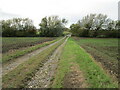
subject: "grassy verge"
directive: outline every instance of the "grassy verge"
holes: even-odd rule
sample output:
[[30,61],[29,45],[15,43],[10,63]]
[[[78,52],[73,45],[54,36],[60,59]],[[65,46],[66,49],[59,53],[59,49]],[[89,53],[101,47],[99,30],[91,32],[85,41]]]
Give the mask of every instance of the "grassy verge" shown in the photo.
[[84,76],[86,79],[87,85],[88,83],[88,88],[114,88],[118,87],[116,82],[113,82],[110,77],[106,74],[102,68],[97,64],[96,63],[91,56],[87,53],[72,39],[68,39],[68,41],[65,47],[62,55],[61,56],[57,72],[54,80],[53,83],[52,87],[55,88],[63,88],[63,80],[66,74],[69,73],[70,69],[71,63],[77,63],[79,65],[79,69],[83,72]]
[[5,63],[10,60],[14,59],[20,56],[22,56],[26,54],[31,52],[40,48],[48,45],[55,42],[61,38],[57,38],[56,40],[45,42],[41,44],[36,45],[25,49],[24,50],[20,50],[20,49],[15,51],[14,53],[3,54],[2,58],[2,62],[1,60],[0,62]]
[[42,64],[41,64],[43,60],[44,60],[51,54],[52,54],[53,51],[62,43],[63,43],[64,40],[63,40],[58,43],[45,50],[38,55],[33,57],[29,60],[20,65],[16,68],[4,76],[3,77],[3,88],[16,88],[25,87],[26,82],[33,76],[36,71]]

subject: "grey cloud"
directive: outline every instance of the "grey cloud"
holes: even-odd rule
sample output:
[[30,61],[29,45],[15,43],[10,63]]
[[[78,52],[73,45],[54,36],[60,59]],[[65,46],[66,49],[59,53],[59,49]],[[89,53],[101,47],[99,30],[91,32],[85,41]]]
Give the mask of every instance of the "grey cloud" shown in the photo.
[[22,17],[20,15],[9,13],[3,11],[2,12],[0,8],[0,20],[8,19],[13,18]]

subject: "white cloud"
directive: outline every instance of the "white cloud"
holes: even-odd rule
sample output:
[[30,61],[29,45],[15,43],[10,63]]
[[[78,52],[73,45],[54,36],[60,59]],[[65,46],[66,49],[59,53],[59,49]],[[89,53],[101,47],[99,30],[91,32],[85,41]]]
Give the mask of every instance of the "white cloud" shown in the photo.
[[[9,15],[14,17],[14,16],[18,15],[16,16],[28,17],[34,20],[36,26],[37,26],[41,19],[46,16],[53,15],[57,15],[61,17],[66,17],[64,18],[69,19],[69,25],[76,22],[84,16],[90,13],[101,13],[109,15],[107,16],[115,20],[117,20],[118,16],[118,9],[117,11],[118,4],[117,4],[119,0],[0,0],[0,7],[2,11],[4,11],[4,12],[4,14],[0,15],[0,19],[4,17],[5,18],[6,16],[4,16],[7,12],[7,18]],[[3,13],[3,12],[1,12],[0,13]]]

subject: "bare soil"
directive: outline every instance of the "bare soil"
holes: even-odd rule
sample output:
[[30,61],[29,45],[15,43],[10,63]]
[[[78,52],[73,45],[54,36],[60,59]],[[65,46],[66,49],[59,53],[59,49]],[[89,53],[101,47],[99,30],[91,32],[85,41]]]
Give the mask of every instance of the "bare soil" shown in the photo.
[[63,83],[63,87],[66,88],[87,88],[87,85],[84,77],[82,72],[80,70],[78,65],[74,63],[71,64],[73,64],[70,69],[71,71],[65,75]]

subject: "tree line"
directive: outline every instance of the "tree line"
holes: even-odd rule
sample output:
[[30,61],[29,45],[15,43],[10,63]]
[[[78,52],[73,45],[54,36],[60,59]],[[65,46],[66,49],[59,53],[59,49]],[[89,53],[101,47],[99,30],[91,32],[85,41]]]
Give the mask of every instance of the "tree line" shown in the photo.
[[40,29],[36,29],[36,27],[34,25],[32,20],[28,18],[15,18],[7,20],[2,20],[0,21],[0,25],[2,29],[2,36],[5,37],[27,37],[38,36],[53,37],[60,36],[62,35],[65,28],[65,23],[66,25],[67,21],[66,19],[61,19],[57,16],[52,16],[48,17],[45,17],[42,19],[40,25],[39,23]]
[[16,37],[17,35],[17,37],[21,36],[25,37],[26,36],[35,36],[36,34],[36,28],[33,24],[33,21],[27,18],[24,19],[20,18],[12,18],[14,19],[4,20],[0,21],[0,24],[2,28],[2,36],[9,37]]
[[120,21],[114,21],[107,17],[107,15],[100,14],[96,15],[98,14],[92,14],[88,15],[84,17],[80,20],[77,20],[79,21],[75,24],[72,24],[70,27],[70,31],[71,31],[73,36],[86,37],[120,37],[120,35],[118,31],[120,28]]
[[35,36],[50,37],[55,37],[62,36],[64,31],[68,31],[72,33],[73,36],[86,37],[120,37],[118,33],[119,33],[118,31],[120,28],[120,21],[116,21],[112,20],[105,15],[101,14],[91,14],[84,17],[76,23],[71,25],[70,28],[66,28],[65,25],[66,25],[68,21],[65,18],[61,19],[57,16],[51,16],[42,18],[42,19],[39,25],[40,27],[38,30],[34,25],[32,20],[28,18],[15,18],[7,20],[2,20],[1,19],[0,24],[2,31],[2,33],[1,31],[3,37],[31,37]]

